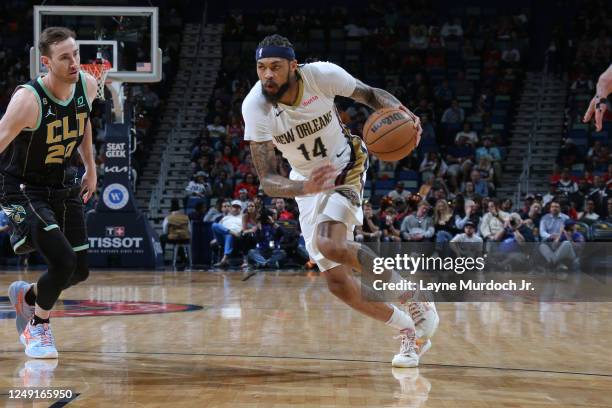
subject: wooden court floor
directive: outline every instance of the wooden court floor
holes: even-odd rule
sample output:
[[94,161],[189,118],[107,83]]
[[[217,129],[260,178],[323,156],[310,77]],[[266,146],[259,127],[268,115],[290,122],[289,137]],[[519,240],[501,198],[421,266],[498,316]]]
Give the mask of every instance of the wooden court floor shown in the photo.
[[[612,303],[553,304],[519,303],[438,304],[442,322],[430,349],[418,369],[391,370],[390,360],[399,347],[393,330],[353,312],[328,293],[322,277],[300,273],[261,273],[244,282],[240,272],[93,272],[86,284],[65,291],[57,313],[65,315],[51,320],[61,358],[55,363],[28,360],[23,352],[7,307],[6,288],[15,279],[35,280],[39,271],[21,272],[0,272],[0,328],[0,406],[77,407],[376,407],[612,407]],[[8,399],[9,390],[26,386],[71,389],[78,397],[61,401],[20,402]],[[146,314],[124,315],[137,310]]]

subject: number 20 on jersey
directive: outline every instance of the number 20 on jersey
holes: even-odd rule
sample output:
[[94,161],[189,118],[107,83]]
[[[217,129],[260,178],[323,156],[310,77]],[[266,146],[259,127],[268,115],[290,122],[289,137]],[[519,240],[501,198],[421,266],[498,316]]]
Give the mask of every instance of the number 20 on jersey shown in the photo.
[[[66,158],[71,156],[75,146],[79,137],[83,136],[87,117],[87,112],[77,113],[78,129],[70,130],[68,116],[64,116],[60,121],[59,119],[47,124],[47,134],[46,143],[49,147],[45,161],[45,164],[62,164]],[[56,144],[73,138],[76,139],[66,144]]]

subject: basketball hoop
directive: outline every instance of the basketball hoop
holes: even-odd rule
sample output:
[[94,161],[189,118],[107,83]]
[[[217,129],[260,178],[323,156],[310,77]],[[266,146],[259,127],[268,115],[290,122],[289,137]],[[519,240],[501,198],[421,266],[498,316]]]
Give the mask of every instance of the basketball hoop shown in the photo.
[[81,69],[87,72],[92,75],[96,79],[98,87],[97,88],[97,97],[101,100],[105,100],[104,96],[104,92],[107,74],[113,65],[107,60],[102,59],[92,63],[88,64],[81,64]]

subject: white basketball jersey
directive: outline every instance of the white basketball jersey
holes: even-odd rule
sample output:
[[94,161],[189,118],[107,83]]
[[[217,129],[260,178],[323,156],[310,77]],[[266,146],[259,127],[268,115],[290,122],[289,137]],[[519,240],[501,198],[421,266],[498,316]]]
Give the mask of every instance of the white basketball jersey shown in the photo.
[[260,80],[256,83],[244,100],[242,110],[245,126],[245,140],[259,142],[272,141],[288,161],[294,172],[299,172],[297,176],[308,177],[313,169],[324,161],[329,161],[340,169],[348,163],[351,157],[349,141],[346,130],[342,125],[334,104],[334,97],[338,95],[348,97],[354,92],[357,80],[339,66],[328,62],[316,62],[301,66],[298,70],[300,76],[298,97],[294,105],[279,104],[275,106],[265,100]]

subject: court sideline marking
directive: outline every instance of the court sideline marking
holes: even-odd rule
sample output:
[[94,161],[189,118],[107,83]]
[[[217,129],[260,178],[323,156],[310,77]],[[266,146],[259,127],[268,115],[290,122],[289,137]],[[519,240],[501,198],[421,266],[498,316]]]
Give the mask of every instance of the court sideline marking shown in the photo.
[[[297,360],[328,361],[353,362],[375,364],[388,364],[388,361],[376,360],[352,359],[318,357],[296,356],[247,355],[237,354],[203,353],[157,352],[119,351],[108,351],[104,352],[75,350],[62,350],[61,353],[82,354],[110,354],[133,355],[168,355],[181,356],[224,357],[251,358],[255,359],[262,358],[274,359]],[[511,371],[541,373],[557,374],[578,375],[612,378],[612,374],[566,371],[548,370],[521,368],[486,366],[444,364],[434,363],[425,363],[418,366],[421,367],[446,368],[487,369],[505,371]],[[8,350],[3,353],[23,353],[23,350]]]

